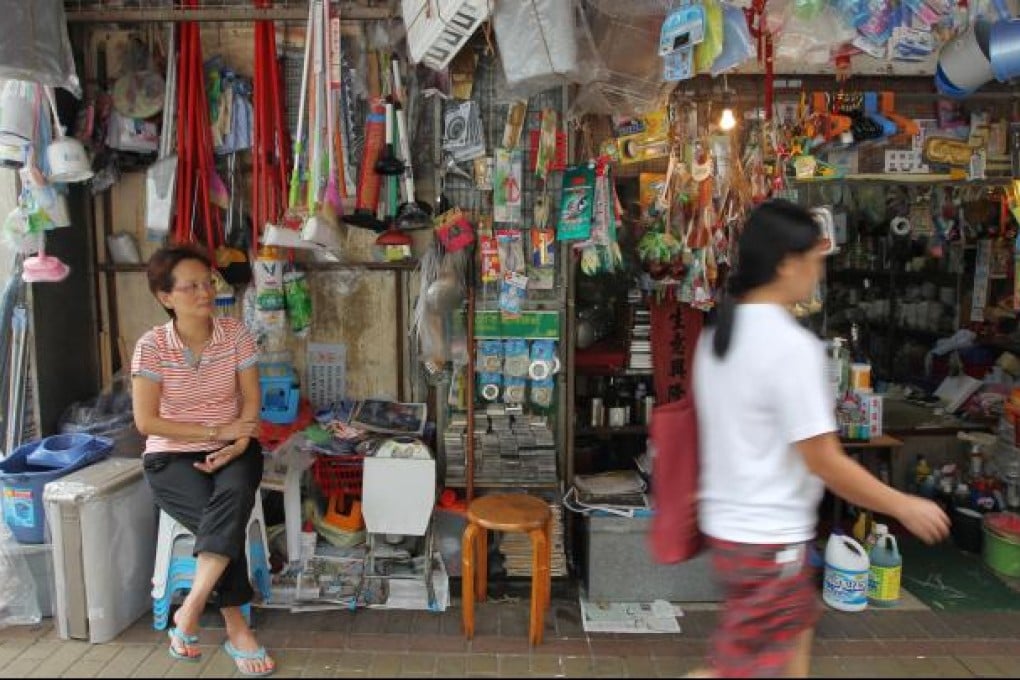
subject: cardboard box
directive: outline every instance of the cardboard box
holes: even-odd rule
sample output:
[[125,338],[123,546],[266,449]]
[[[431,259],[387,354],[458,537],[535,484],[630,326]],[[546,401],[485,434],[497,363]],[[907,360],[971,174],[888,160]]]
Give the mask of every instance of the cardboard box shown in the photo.
[[862,404],[867,414],[871,439],[883,435],[883,398],[881,394],[867,393],[860,393]]

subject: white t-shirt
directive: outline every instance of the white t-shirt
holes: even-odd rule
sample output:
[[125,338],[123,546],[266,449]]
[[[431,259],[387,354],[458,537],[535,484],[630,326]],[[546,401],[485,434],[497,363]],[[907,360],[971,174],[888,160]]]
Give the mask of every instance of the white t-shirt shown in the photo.
[[699,426],[700,465],[699,522],[705,535],[728,541],[752,544],[785,544],[811,540],[815,534],[818,506],[825,488],[822,481],[810,472],[793,443],[836,430],[833,395],[826,376],[824,343],[800,325],[782,306],[770,304],[741,304],[736,307],[733,335],[726,357],[720,361],[712,352],[713,329],[703,332],[695,354],[693,382]]

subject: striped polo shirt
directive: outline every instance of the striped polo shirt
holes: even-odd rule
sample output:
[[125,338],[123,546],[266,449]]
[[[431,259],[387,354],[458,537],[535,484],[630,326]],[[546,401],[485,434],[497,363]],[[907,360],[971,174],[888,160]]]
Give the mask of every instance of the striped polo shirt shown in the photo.
[[[161,384],[159,415],[163,419],[179,422],[218,426],[231,422],[240,415],[243,402],[237,373],[256,364],[258,358],[256,342],[241,321],[227,317],[214,317],[213,334],[207,347],[197,361],[178,334],[172,320],[145,333],[137,342],[131,364],[131,375],[150,379]],[[147,438],[145,453],[165,451],[208,451],[222,446],[223,442],[207,441],[182,441],[150,434]]]

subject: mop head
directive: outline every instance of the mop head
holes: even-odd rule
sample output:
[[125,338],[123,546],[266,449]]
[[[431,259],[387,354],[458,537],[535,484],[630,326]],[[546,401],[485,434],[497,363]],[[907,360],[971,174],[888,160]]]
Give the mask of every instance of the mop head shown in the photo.
[[39,255],[24,259],[22,278],[27,283],[46,282],[60,282],[67,278],[70,272],[70,268],[55,256]]

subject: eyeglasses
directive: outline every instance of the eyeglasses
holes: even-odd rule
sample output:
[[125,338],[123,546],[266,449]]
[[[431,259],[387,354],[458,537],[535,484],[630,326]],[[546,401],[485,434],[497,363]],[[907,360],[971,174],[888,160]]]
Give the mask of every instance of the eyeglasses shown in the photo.
[[172,290],[178,292],[188,295],[196,295],[200,290],[208,292],[215,292],[215,281],[211,280],[196,282],[179,286],[175,286]]

